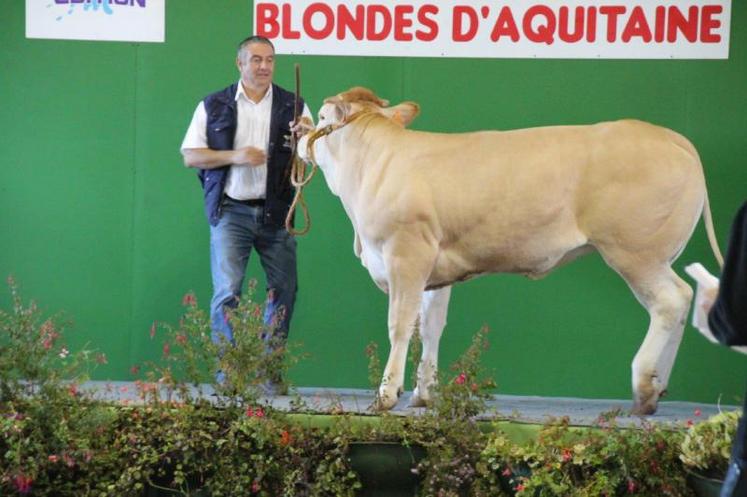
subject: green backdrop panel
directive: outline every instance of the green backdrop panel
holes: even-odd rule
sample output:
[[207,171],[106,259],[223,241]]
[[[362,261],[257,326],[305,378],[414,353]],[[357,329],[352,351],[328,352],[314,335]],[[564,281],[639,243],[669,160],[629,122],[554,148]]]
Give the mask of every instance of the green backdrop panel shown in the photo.
[[[207,227],[195,172],[182,167],[179,145],[199,98],[238,79],[234,64],[235,44],[251,30],[251,2],[244,0],[182,0],[168,4],[166,44],[28,40],[24,36],[24,2],[16,0],[5,6],[0,37],[0,93],[6,102],[0,117],[0,159],[4,180],[0,185],[0,275],[15,275],[25,296],[38,300],[48,312],[64,311],[74,321],[74,348],[87,343],[107,353],[110,362],[96,370],[96,378],[129,379],[131,366],[159,357],[162,343],[147,336],[152,321],[177,322],[182,294],[194,289],[203,308],[211,298]],[[391,101],[415,100],[423,109],[413,128],[449,132],[591,122],[631,117],[670,127],[690,138],[702,155],[718,237],[725,247],[732,216],[747,194],[747,139],[747,4],[733,3],[730,59],[721,61],[532,60],[278,56],[275,81],[292,90],[294,62],[301,63],[305,98],[315,113],[324,98],[356,85],[367,86]],[[630,394],[630,363],[645,334],[649,318],[622,280],[593,254],[536,282],[513,275],[495,275],[460,284],[454,290],[439,362],[445,367],[466,348],[473,333],[486,324],[491,330],[491,347],[485,358],[503,394],[628,398]],[[299,240],[299,297],[291,335],[311,356],[293,369],[291,381],[303,386],[368,387],[364,348],[373,340],[387,351],[386,301],[352,253],[352,229],[338,200],[330,194],[320,175],[305,192],[313,219],[312,232]],[[747,371],[743,357],[707,343],[688,324],[670,384],[670,399],[732,403],[741,398]],[[688,262],[699,261],[717,271],[701,224],[674,269],[680,273]],[[255,258],[250,261],[249,276],[263,280]],[[0,304],[7,307],[8,291],[2,291]]]

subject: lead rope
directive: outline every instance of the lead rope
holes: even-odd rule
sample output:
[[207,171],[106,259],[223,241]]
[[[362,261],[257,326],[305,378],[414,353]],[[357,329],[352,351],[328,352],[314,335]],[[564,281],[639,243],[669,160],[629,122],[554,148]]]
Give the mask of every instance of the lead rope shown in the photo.
[[[285,220],[285,226],[288,232],[294,236],[306,234],[310,230],[311,221],[305,201],[303,198],[302,189],[311,179],[315,171],[315,166],[307,179],[304,179],[306,168],[306,163],[299,158],[297,152],[297,142],[295,133],[291,132],[290,143],[291,141],[291,157],[290,182],[296,189],[293,200]],[[300,76],[300,65],[296,62],[295,69],[294,119],[293,124],[298,124],[299,118],[299,110],[300,88],[301,83]],[[305,228],[299,231],[293,227],[292,222],[295,210],[300,201],[303,214]]]
[[[298,157],[296,143],[295,134],[291,133],[291,143],[292,151],[290,177],[290,182],[296,189],[294,197],[285,220],[285,226],[288,232],[294,236],[305,235],[310,230],[311,220],[303,194],[303,189],[312,179],[318,167],[314,153],[314,145],[317,140],[348,124],[365,113],[361,111],[354,114],[348,119],[341,123],[329,125],[310,133],[307,142],[307,148],[311,170],[307,177],[306,173],[307,163]],[[292,222],[295,211],[299,204],[303,214],[305,227],[298,231],[293,227]],[[294,115],[294,125],[298,122],[297,110],[298,106],[298,96],[300,92],[300,68],[296,63],[296,111]]]

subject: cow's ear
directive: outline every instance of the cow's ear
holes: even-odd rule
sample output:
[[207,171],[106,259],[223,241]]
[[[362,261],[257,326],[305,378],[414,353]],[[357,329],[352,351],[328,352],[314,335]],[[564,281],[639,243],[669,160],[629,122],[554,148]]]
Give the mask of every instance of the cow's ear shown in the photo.
[[333,102],[335,115],[335,121],[341,123],[345,122],[351,112],[351,103],[346,102],[339,99]]
[[383,109],[382,108],[382,113],[390,119],[404,127],[407,127],[417,116],[420,110],[419,105],[413,102],[404,102],[395,106]]

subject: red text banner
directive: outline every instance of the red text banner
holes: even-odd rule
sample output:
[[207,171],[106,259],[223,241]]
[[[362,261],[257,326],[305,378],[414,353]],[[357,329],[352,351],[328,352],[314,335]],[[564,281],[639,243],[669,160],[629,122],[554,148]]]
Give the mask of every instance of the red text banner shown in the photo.
[[313,0],[254,0],[254,33],[273,39],[277,53],[327,55],[511,58],[713,59],[728,59],[731,10],[731,0],[683,0],[664,2],[649,0],[594,1],[566,0],[539,2],[523,0],[504,1],[470,0],[443,2],[424,0],[397,1],[371,0],[319,1]]

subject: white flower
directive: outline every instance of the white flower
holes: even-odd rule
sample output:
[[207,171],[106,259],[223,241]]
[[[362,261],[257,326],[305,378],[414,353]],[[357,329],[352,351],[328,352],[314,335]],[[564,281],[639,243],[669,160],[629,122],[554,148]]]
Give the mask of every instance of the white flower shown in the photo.
[[64,359],[69,355],[69,351],[67,348],[63,347],[60,352],[59,355],[60,358]]

